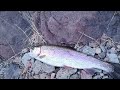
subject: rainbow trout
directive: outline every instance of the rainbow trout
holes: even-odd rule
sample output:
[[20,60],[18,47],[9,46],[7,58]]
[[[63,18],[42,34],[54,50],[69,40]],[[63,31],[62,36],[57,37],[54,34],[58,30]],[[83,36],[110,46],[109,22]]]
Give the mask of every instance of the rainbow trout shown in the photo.
[[113,73],[115,69],[115,67],[111,64],[97,59],[92,57],[93,56],[88,56],[85,54],[78,52],[77,51],[62,47],[52,46],[39,46],[41,47],[36,47],[32,50],[30,50],[29,55],[29,56],[34,58],[40,61],[53,66],[62,67],[66,66],[79,69],[94,69],[94,68],[103,70],[109,73]]

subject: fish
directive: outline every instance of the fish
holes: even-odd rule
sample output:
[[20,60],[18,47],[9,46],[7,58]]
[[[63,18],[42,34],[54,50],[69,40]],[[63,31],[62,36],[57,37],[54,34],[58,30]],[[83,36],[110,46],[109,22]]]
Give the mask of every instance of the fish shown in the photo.
[[[50,65],[58,67],[65,67],[65,66],[73,68],[82,69],[99,69],[105,71],[109,73],[112,73],[111,76],[117,77],[115,73],[113,75],[114,70],[115,72],[115,67],[110,63],[105,62],[101,60],[99,60],[91,56],[89,56],[83,53],[79,52],[78,51],[63,47],[56,46],[52,46],[42,45],[44,46],[36,47],[35,48],[30,50],[29,55],[30,57],[35,58],[35,59],[47,64]],[[117,71],[120,70],[120,66],[118,70],[117,68]],[[118,66],[117,67],[118,69]]]

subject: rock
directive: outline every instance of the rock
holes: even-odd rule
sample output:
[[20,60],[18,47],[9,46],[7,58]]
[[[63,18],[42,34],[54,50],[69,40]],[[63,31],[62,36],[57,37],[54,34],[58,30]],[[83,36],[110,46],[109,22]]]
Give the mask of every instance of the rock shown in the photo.
[[110,61],[108,62],[119,63],[118,56],[116,54],[112,53],[107,53],[107,56],[109,60]]
[[109,76],[103,76],[102,79],[109,79]]
[[47,73],[44,73],[40,74],[40,79],[50,79],[50,77],[51,76],[47,75]]
[[104,52],[100,53],[97,55],[102,59],[104,59],[106,57],[106,53]]
[[33,67],[33,71],[36,75],[37,74],[40,72],[44,72],[49,73],[55,70],[55,67],[45,64],[37,60],[36,60]]
[[54,71],[55,69],[55,67],[53,66],[48,65],[43,63],[42,66],[42,70],[47,73],[50,73]]
[[105,62],[108,62],[109,60],[108,56],[107,58],[106,56],[104,59]]
[[101,49],[98,47],[96,48],[95,49],[95,53],[97,54],[101,53]]
[[88,46],[84,46],[82,49],[84,50],[82,52],[88,55],[90,55],[94,56],[95,54],[95,50],[92,48]]
[[22,58],[22,63],[23,63],[25,67],[27,66],[29,61],[31,58],[27,52],[25,55],[24,53],[24,56]]
[[38,75],[34,75],[33,78],[35,79],[39,79],[41,77]]
[[83,70],[82,69],[80,76],[81,74],[81,79],[92,79],[92,75],[88,73]]
[[52,73],[51,75],[51,79],[55,79],[55,73]]
[[106,44],[107,49],[109,49],[113,47],[114,45],[111,40],[108,40],[108,42]]
[[119,45],[118,43],[117,48],[120,49],[120,44]]
[[21,57],[14,57],[16,58],[12,61],[15,63],[19,63],[23,60],[22,59]]
[[116,49],[113,47],[109,50],[107,51],[110,53],[117,53]]
[[76,74],[75,74],[71,76],[70,79],[80,79],[80,75]]
[[71,74],[73,74],[78,70],[76,69],[70,68],[64,69],[66,68],[62,68],[57,72],[56,77],[58,79],[69,79]]
[[104,47],[101,43],[100,47],[102,51],[102,52],[106,52],[105,45]]
[[97,75],[92,78],[94,79],[101,79],[101,75]]
[[90,47],[95,48],[99,45],[98,44],[94,42],[90,42],[89,45]]

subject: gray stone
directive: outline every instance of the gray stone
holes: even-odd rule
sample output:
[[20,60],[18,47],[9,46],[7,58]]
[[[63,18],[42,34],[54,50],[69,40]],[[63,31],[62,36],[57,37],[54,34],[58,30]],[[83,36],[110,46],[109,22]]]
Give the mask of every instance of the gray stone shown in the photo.
[[40,79],[50,79],[50,77],[47,73],[44,73],[40,74]]
[[91,74],[86,72],[83,70],[82,70],[80,74],[81,75],[81,79],[92,79],[92,75]]
[[84,46],[82,49],[84,50],[82,52],[88,55],[90,55],[94,56],[95,54],[95,50],[92,48],[88,46]]
[[104,59],[106,57],[106,53],[104,52],[100,53],[97,55],[102,59]]
[[55,67],[48,65],[37,60],[36,60],[33,67],[33,71],[36,75],[37,74],[40,72],[44,72],[49,73],[55,70]]
[[66,68],[62,68],[57,72],[56,77],[58,79],[69,79],[71,74],[73,74],[78,70],[76,69],[70,68],[64,69]]
[[76,74],[75,74],[71,76],[70,75],[70,79],[80,79],[80,75]]
[[119,63],[118,56],[116,54],[112,53],[107,53],[107,56],[109,60],[110,61],[108,62]]

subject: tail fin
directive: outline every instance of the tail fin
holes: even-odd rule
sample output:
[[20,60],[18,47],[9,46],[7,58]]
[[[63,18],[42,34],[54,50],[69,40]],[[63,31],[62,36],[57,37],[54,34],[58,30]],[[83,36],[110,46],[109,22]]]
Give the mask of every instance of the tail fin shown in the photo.
[[114,72],[111,72],[109,73],[112,78],[115,79],[120,79],[120,64],[115,63],[111,63],[109,64],[113,65],[114,69]]

